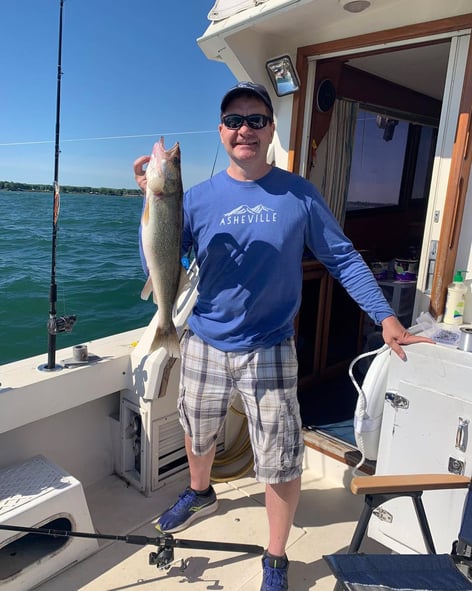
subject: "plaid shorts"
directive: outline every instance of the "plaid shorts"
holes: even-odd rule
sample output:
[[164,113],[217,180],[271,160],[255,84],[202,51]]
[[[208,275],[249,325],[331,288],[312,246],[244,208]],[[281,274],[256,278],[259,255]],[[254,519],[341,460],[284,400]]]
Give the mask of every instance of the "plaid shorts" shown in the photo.
[[297,375],[298,367],[294,339],[290,338],[270,348],[259,348],[249,352],[223,352],[205,343],[190,330],[182,338],[182,358],[180,391],[178,405],[181,423],[185,431],[192,439],[192,450],[195,455],[203,455],[209,452],[223,427],[227,412],[235,396],[239,393],[248,419],[248,429],[254,456],[254,467],[257,480],[271,484],[291,481],[301,475],[304,448],[299,405],[297,397]]

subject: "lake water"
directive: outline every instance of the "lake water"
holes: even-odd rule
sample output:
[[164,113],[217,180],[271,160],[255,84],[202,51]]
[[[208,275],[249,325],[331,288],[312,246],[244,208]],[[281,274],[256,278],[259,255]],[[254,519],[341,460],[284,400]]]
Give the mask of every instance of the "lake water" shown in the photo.
[[[152,301],[141,301],[140,294],[145,278],[141,266],[138,249],[138,232],[142,203],[142,198],[81,194],[63,194],[57,226],[56,278],[57,290],[56,316],[77,314],[77,320],[71,333],[59,333],[55,345],[59,349],[147,325],[152,317],[156,308]],[[48,343],[47,323],[49,316],[49,288],[51,280],[52,232],[52,194],[31,192],[0,192],[0,217],[2,224],[0,235],[0,336],[0,364],[44,353],[46,362]]]

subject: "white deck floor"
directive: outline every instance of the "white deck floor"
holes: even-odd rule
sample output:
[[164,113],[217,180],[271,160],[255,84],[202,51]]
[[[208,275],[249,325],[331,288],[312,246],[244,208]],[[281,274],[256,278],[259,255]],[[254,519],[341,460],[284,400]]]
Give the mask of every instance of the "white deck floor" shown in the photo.
[[[148,555],[156,548],[152,545],[138,546],[117,541],[103,543],[100,551],[86,560],[71,567],[59,575],[35,588],[38,591],[155,591],[191,590],[259,591],[261,583],[261,556],[217,551],[194,550],[175,548],[175,562],[167,571],[148,565]],[[350,468],[340,465],[342,479],[328,478],[325,468],[314,465],[304,471],[301,498],[288,546],[287,553],[290,560],[289,579],[291,591],[326,591],[334,589],[334,581],[321,555],[344,550],[349,542],[363,502],[337,483],[350,480]],[[154,538],[156,533],[153,523],[158,515],[175,500],[187,483],[188,474],[184,472],[147,498],[117,478],[112,477],[85,492],[97,532],[116,535],[139,534]],[[175,535],[174,539],[207,540],[249,544],[266,545],[268,532],[264,503],[263,486],[250,477],[231,482],[215,484],[219,505],[217,512],[196,522],[186,530]],[[367,539],[363,549],[378,551],[382,546]],[[184,571],[181,567],[181,558],[188,562]]]

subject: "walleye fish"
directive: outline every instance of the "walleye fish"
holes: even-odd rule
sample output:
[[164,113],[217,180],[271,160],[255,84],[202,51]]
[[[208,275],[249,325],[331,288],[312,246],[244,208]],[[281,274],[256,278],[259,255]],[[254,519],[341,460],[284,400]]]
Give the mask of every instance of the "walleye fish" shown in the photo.
[[182,269],[181,258],[182,208],[183,193],[180,164],[180,147],[177,143],[167,151],[164,146],[164,137],[154,144],[151,157],[146,170],[147,187],[141,223],[141,236],[142,246],[149,273],[148,279],[141,293],[141,298],[147,300],[152,290],[154,301],[157,305],[159,314],[156,332],[150,348],[151,352],[162,346],[166,349],[170,357],[180,357],[179,341],[172,315],[178,292]]

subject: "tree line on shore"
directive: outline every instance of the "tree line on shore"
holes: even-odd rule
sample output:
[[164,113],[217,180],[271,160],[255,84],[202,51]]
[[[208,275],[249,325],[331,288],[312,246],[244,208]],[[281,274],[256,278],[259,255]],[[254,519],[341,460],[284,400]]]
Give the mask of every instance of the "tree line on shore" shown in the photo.
[[[119,189],[103,187],[97,188],[85,186],[76,186],[60,185],[60,193],[84,193],[102,195],[127,196],[131,197],[142,196],[136,189],[129,189],[123,188]],[[43,184],[32,184],[9,181],[0,181],[0,190],[9,191],[23,191],[46,192],[53,192],[53,185]]]

